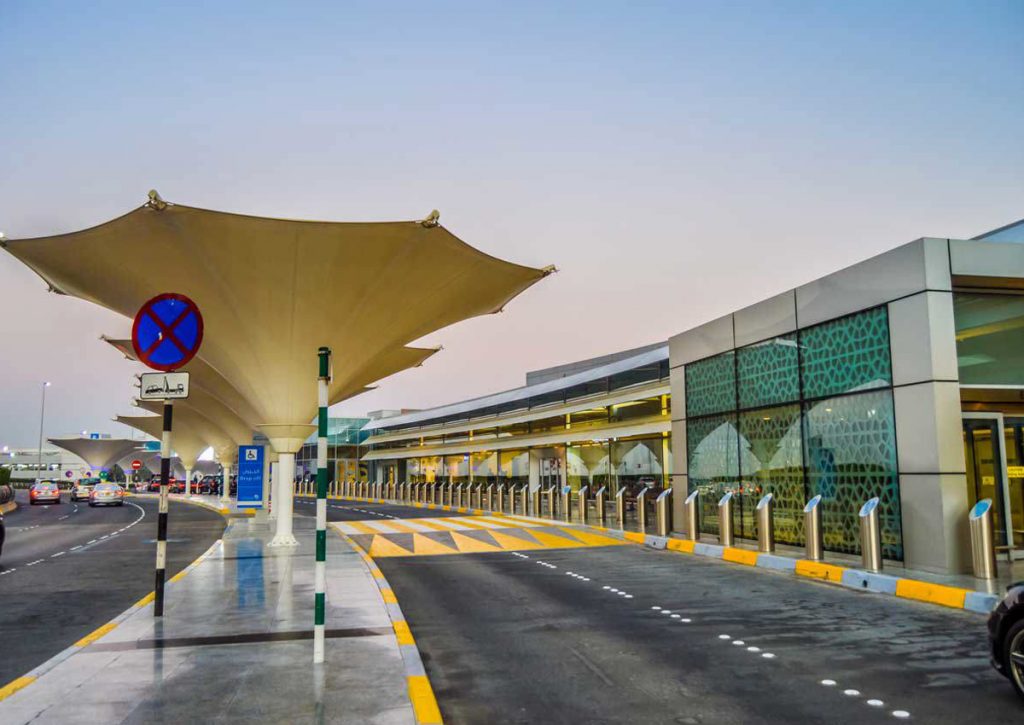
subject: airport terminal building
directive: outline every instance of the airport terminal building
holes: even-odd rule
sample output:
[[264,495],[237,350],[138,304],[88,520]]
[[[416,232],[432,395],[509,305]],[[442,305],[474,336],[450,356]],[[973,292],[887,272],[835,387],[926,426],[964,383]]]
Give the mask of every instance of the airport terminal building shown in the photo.
[[753,507],[764,493],[774,493],[776,539],[781,543],[803,546],[802,508],[810,497],[822,495],[825,550],[859,554],[858,508],[870,497],[880,497],[884,556],[913,568],[949,573],[970,571],[967,510],[980,497],[994,500],[997,548],[1011,558],[1024,557],[1024,222],[969,240],[923,238],[676,335],[664,344],[529,374],[525,387],[468,401],[368,422],[367,461],[376,480],[477,482],[608,487],[611,494],[621,486],[673,487],[674,529],[682,530],[681,493],[701,491],[701,532],[717,534],[717,500],[726,490],[735,493],[734,530],[740,538],[756,539]]

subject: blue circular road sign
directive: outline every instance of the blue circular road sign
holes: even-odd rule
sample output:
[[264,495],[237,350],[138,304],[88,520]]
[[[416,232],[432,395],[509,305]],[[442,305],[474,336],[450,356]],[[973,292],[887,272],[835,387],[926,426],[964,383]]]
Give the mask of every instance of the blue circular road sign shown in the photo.
[[197,305],[186,296],[174,293],[165,293],[151,299],[141,307],[135,318],[132,331],[132,342],[137,358],[150,368],[166,372],[175,370],[185,365],[195,356],[201,344],[203,336],[203,320]]

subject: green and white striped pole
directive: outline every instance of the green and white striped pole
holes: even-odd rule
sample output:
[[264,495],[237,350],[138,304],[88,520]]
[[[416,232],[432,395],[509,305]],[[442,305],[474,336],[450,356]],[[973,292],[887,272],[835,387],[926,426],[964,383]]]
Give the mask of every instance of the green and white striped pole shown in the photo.
[[328,385],[330,381],[330,364],[331,350],[326,347],[320,347],[318,352],[319,362],[318,393],[318,429],[317,452],[316,503],[316,540],[315,585],[314,650],[314,664],[323,663],[325,658],[325,600],[326,572],[327,474],[328,396]]

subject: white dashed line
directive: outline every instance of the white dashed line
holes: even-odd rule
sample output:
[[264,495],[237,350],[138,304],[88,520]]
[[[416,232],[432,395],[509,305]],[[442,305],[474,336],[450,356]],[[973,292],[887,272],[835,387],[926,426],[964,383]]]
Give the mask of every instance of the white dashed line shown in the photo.
[[910,717],[910,712],[903,710],[894,710],[892,713],[893,716],[899,719],[905,719]]
[[66,552],[62,551],[54,554],[52,554],[50,558],[56,558],[65,555]]

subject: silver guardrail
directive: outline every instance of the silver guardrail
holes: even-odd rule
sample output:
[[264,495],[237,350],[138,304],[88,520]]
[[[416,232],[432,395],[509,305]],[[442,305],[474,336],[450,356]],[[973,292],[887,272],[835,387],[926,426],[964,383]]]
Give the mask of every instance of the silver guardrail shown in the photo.
[[755,510],[756,514],[758,542],[758,551],[764,553],[771,553],[775,551],[774,510],[774,499],[773,494],[769,492],[764,495],[758,503]]
[[719,524],[719,542],[722,546],[729,547],[733,546],[734,542],[733,515],[733,492],[729,491],[724,494],[718,502]]
[[821,521],[822,498],[820,494],[811,498],[804,507],[805,531],[805,544],[806,558],[811,561],[820,561],[824,560],[823,533]]
[[973,573],[976,578],[985,579],[995,579],[997,572],[992,519],[992,499],[981,499],[973,506],[969,514],[969,521],[972,550]]
[[655,500],[656,524],[656,532],[658,536],[668,537],[671,527],[671,499],[673,488],[668,488],[661,493]]
[[862,566],[865,570],[875,572],[881,571],[883,564],[882,559],[879,516],[879,499],[875,497],[865,502],[858,514],[860,521],[860,533],[862,553]]

